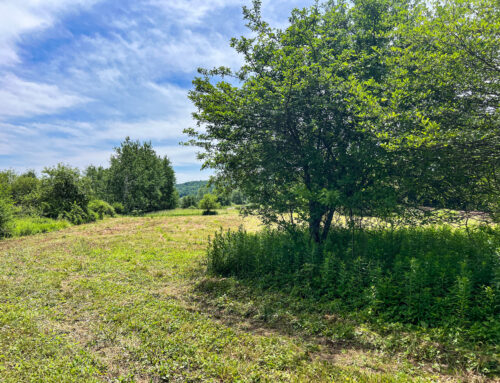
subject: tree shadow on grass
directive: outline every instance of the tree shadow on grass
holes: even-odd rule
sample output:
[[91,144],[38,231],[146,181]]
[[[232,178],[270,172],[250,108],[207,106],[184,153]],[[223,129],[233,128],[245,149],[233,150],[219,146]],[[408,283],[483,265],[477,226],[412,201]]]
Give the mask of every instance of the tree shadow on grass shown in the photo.
[[201,312],[205,313],[229,326],[245,331],[260,335],[282,335],[322,346],[328,349],[329,353],[336,354],[346,349],[353,349],[363,351],[370,351],[375,349],[374,345],[358,337],[356,333],[358,324],[351,319],[334,314],[321,307],[315,302],[309,299],[294,297],[279,291],[266,290],[258,287],[248,281],[230,278],[202,277],[197,279],[192,289],[191,299]]
[[[312,356],[328,361],[368,365],[371,371],[389,371],[396,372],[401,368],[411,371],[424,371],[454,378],[478,381],[488,381],[487,377],[477,371],[471,372],[470,364],[475,363],[475,356],[458,353],[446,345],[420,331],[413,331],[396,323],[384,325],[371,323],[356,313],[341,312],[335,309],[335,302],[320,301],[281,290],[264,288],[252,281],[218,277],[209,277],[200,272],[194,277],[190,297],[191,302],[197,310],[221,322],[226,326],[254,334],[265,336],[279,335],[295,339],[311,348]],[[489,375],[494,378],[499,375],[492,370]]]

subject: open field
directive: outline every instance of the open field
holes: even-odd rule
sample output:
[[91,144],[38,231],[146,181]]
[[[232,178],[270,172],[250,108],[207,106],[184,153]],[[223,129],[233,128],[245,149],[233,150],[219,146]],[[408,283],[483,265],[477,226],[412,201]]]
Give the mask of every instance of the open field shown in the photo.
[[[352,325],[333,315],[310,312],[295,304],[287,305],[285,298],[269,293],[254,294],[246,287],[231,279],[206,278],[204,256],[208,236],[221,228],[237,228],[242,224],[249,232],[259,230],[259,222],[253,218],[243,219],[229,209],[226,214],[215,216],[182,216],[182,212],[146,217],[122,217],[69,228],[55,232],[0,241],[0,380],[7,382],[79,382],[84,381],[139,382],[260,381],[327,382],[486,381],[487,378],[464,371],[453,373],[436,364],[412,361],[411,356],[383,351],[378,345],[379,336],[366,327]],[[326,326],[333,328],[328,338],[315,329]],[[342,335],[344,331],[351,334],[346,341]]]

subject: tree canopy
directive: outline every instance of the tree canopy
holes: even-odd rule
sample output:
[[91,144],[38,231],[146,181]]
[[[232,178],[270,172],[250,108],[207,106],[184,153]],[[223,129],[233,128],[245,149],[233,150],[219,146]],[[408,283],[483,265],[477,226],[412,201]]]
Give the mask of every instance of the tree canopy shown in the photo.
[[[256,1],[253,8],[243,10],[248,26],[257,37],[233,39],[232,46],[246,58],[243,67],[235,73],[226,68],[200,72],[203,76],[196,79],[190,97],[198,109],[194,116],[206,131],[187,130],[194,138],[191,142],[204,148],[205,165],[218,170],[219,182],[239,188],[254,203],[253,207],[269,221],[292,224],[297,220],[308,222],[312,237],[317,241],[325,238],[335,212],[362,214],[363,208],[382,209],[393,202],[395,195],[390,179],[391,154],[380,145],[376,135],[366,129],[363,111],[368,93],[362,89],[367,84],[376,91],[377,82],[383,81],[388,71],[382,55],[390,49],[389,33],[396,23],[400,14],[398,2],[390,1],[357,2],[351,9],[345,2],[329,3],[323,11],[318,6],[293,12],[287,30],[272,29],[260,16],[260,3]],[[235,85],[223,78],[235,76],[241,83]],[[222,80],[213,85],[212,76],[223,76]]]
[[[469,8],[464,1],[438,3],[431,8],[401,0],[361,0],[352,2],[335,1],[292,12],[289,27],[283,30],[270,27],[261,17],[259,0],[243,12],[253,36],[233,39],[231,44],[244,58],[244,64],[237,72],[223,66],[212,70],[200,69],[189,97],[198,109],[194,116],[200,129],[187,129],[192,144],[202,147],[205,166],[216,169],[219,184],[240,189],[253,203],[253,209],[269,221],[289,225],[307,221],[312,236],[317,242],[325,238],[335,212],[350,216],[376,215],[382,217],[439,199],[440,207],[469,208],[480,206],[469,183],[489,185],[488,196],[494,196],[492,182],[498,174],[492,162],[481,157],[478,153],[491,154],[497,147],[497,88],[498,40],[494,40],[495,26],[491,1],[475,0]],[[475,52],[483,57],[480,73],[461,75],[470,69]]]
[[115,153],[111,158],[111,164],[108,170],[108,192],[112,201],[122,203],[126,213],[137,212],[147,212],[157,210],[174,208],[177,203],[178,195],[175,189],[175,175],[168,158],[158,156],[153,149],[150,142],[132,141],[127,137],[120,147],[115,149]]

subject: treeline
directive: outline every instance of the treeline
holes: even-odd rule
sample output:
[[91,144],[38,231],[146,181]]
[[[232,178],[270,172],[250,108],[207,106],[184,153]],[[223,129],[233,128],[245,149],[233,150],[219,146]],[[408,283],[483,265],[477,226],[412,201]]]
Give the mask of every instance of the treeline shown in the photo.
[[191,196],[195,196],[197,195],[199,190],[203,188],[206,188],[208,184],[208,181],[205,181],[201,180],[199,181],[189,181],[181,184],[177,184],[176,187],[177,190],[180,198],[190,195]]
[[179,206],[183,208],[201,207],[199,202],[203,200],[205,195],[209,194],[215,196],[216,203],[221,206],[240,205],[246,204],[247,200],[240,190],[222,191],[216,188],[207,181],[191,181],[186,183],[175,185],[180,197]]
[[158,156],[148,142],[142,143],[126,138],[111,157],[109,168],[90,166],[82,172],[78,169],[62,164],[44,169],[39,178],[33,170],[18,174],[10,170],[0,171],[0,237],[10,236],[13,231],[13,218],[26,217],[41,217],[58,220],[65,220],[75,224],[81,224],[117,214],[140,214],[151,211],[176,208],[178,201],[178,197],[175,187],[175,175],[168,158]]

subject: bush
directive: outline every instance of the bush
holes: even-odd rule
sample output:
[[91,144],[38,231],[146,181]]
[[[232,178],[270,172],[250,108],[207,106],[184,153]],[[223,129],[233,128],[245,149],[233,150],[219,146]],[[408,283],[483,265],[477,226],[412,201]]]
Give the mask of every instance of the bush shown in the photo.
[[110,204],[102,200],[93,200],[89,202],[88,207],[89,211],[96,213],[99,219],[103,219],[105,215],[106,216],[114,217],[116,215],[115,210]]
[[112,205],[113,209],[114,209],[116,214],[123,214],[124,210],[124,207],[122,203],[118,202],[114,202]]
[[470,231],[442,227],[438,228],[402,229],[394,231],[384,230],[368,230],[356,232],[354,243],[349,229],[335,229],[324,244],[320,246],[309,240],[308,233],[300,231],[292,234],[273,230],[252,234],[243,231],[220,233],[211,240],[208,250],[208,267],[210,272],[222,275],[252,279],[266,286],[280,287],[314,299],[337,301],[345,311],[366,312],[369,318],[379,318],[386,322],[397,322],[434,327],[469,329],[468,335],[477,341],[493,344],[500,342],[500,264],[499,256],[500,242],[500,229],[480,228]]
[[38,201],[39,197],[39,190],[38,190],[40,182],[36,177],[35,173],[29,173],[16,177],[11,184],[11,191],[12,197],[15,203],[19,205],[32,205]]
[[[82,216],[80,209],[87,216],[87,207],[89,200],[90,190],[89,186],[81,176],[78,169],[69,167],[58,163],[57,167],[47,168],[42,172],[45,176],[41,179],[40,194],[41,205],[44,216],[51,218],[56,218],[62,215],[74,216],[75,220],[79,220],[78,216]],[[79,206],[79,210],[74,207]],[[70,219],[73,224],[74,222]]]
[[86,211],[80,206],[76,203],[73,203],[69,211],[64,211],[58,218],[67,220],[73,224],[78,225],[95,221],[99,218],[96,212],[90,211]]
[[10,224],[12,219],[12,213],[13,209],[12,202],[7,198],[2,198],[0,195],[0,238],[10,236],[11,230]]

